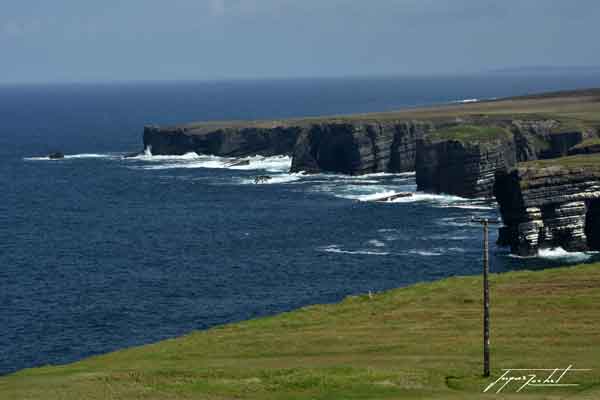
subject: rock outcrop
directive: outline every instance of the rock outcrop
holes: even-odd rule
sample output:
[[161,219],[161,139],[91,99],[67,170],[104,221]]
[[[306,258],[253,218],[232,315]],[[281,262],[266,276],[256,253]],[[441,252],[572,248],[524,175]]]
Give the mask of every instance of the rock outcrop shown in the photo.
[[428,123],[405,122],[399,123],[387,122],[383,123],[373,122],[333,122],[327,123],[313,124],[302,131],[294,148],[291,172],[305,171],[309,173],[326,172],[331,172],[356,175],[379,172],[403,172],[414,171],[416,156],[416,141],[430,128]]
[[504,171],[515,166],[517,162],[565,157],[573,147],[581,143],[584,139],[594,135],[593,131],[587,131],[582,128],[565,127],[560,122],[553,120],[484,120],[473,119],[455,124],[442,125],[417,142],[416,177],[419,190],[440,193],[447,193],[469,198],[478,197],[492,197],[496,173]]
[[600,155],[559,158],[555,160],[525,163],[509,171],[498,171],[494,190],[504,224],[500,231],[499,244],[511,247],[511,252],[523,256],[534,256],[540,248],[560,246],[569,251],[600,250]]
[[252,127],[204,129],[195,129],[191,127],[162,128],[155,126],[145,126],[144,131],[144,148],[151,148],[152,154],[159,155],[181,155],[191,152],[221,156],[238,157],[253,155],[271,156],[276,155],[291,154],[302,128],[297,126],[282,126],[267,127]]

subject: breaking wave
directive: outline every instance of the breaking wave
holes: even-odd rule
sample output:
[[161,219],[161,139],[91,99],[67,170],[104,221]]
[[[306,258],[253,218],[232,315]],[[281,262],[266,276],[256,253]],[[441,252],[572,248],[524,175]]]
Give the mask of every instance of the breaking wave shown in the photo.
[[368,241],[368,244],[374,247],[385,247],[386,245],[385,243],[380,241],[376,239],[373,239]]
[[469,99],[456,100],[451,102],[451,103],[456,104],[464,104],[480,102],[482,100],[475,98],[467,98]]
[[431,194],[427,193],[415,192],[411,197],[399,198],[392,201],[394,203],[404,203],[425,202],[440,203],[438,204],[446,205],[451,204],[455,202],[465,201],[466,199],[457,196],[440,194]]
[[202,155],[192,152],[180,156],[164,155],[153,155],[147,149],[144,153],[126,160],[141,161],[158,165],[148,165],[136,166],[136,168],[147,170],[186,169],[194,169],[198,168],[213,169],[252,170],[264,170],[270,172],[288,172],[291,166],[291,158],[288,156],[274,156],[270,157],[256,156],[241,158],[231,158],[208,155]]
[[80,154],[63,155],[65,156],[61,159],[52,159],[47,156],[35,157],[28,157],[22,158],[26,161],[58,161],[68,159],[88,159],[92,158],[97,159],[113,159],[121,157],[119,154],[114,154],[108,153],[104,154],[88,153],[82,153]]
[[407,252],[410,254],[414,254],[427,257],[440,256],[444,255],[443,254],[443,253],[436,251],[416,250],[411,250]]
[[540,249],[537,255],[532,257],[524,257],[516,255],[509,255],[510,257],[515,258],[527,259],[530,258],[538,258],[550,260],[562,261],[575,263],[578,262],[584,262],[589,260],[592,258],[594,253],[590,252],[569,252],[561,247],[554,248],[550,248]]
[[325,246],[318,249],[320,251],[331,253],[343,254],[354,255],[369,255],[382,256],[386,256],[390,254],[389,252],[376,251],[370,250],[358,250],[354,251],[346,250],[341,249],[339,245],[328,245],[330,246]]
[[272,176],[267,180],[263,182],[258,183],[257,184],[253,178],[243,179],[241,181],[242,184],[256,184],[260,185],[279,184],[295,182],[300,180],[304,176],[301,174],[281,174]]

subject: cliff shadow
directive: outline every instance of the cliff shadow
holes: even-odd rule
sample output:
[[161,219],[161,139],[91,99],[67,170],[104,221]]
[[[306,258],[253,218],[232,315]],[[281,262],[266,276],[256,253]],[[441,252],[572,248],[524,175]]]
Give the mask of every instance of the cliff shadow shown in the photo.
[[600,199],[596,199],[590,201],[586,215],[585,228],[585,232],[587,239],[587,243],[590,250],[600,250]]

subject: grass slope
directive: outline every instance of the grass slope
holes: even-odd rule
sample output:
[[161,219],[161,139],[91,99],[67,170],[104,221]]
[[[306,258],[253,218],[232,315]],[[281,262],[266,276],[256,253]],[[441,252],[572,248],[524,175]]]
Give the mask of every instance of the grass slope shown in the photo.
[[535,169],[553,167],[558,167],[572,169],[582,168],[592,171],[600,170],[600,152],[595,154],[586,154],[569,156],[551,159],[537,160],[521,163],[520,165],[525,168],[533,168]]
[[600,399],[600,264],[535,272],[523,272],[492,275],[492,358],[494,375],[498,376],[501,368],[556,368],[574,364],[574,368],[592,368],[593,372],[577,374],[578,387],[567,389],[532,389],[520,394],[482,394],[482,388],[491,380],[481,379],[481,280],[477,277],[453,278],[368,296],[350,297],[338,304],[313,306],[277,316],[228,325],[147,346],[125,350],[64,366],[29,369],[0,379],[0,399],[364,399],[562,399]]

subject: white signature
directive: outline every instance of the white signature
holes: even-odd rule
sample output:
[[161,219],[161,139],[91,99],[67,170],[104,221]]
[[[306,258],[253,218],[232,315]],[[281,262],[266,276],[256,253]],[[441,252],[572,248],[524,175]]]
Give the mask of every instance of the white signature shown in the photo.
[[568,374],[573,374],[576,372],[588,372],[592,370],[588,369],[574,369],[572,364],[565,368],[545,369],[503,369],[504,373],[495,381],[489,384],[483,391],[485,393],[497,387],[496,393],[500,393],[513,382],[517,392],[521,392],[528,387],[574,387],[580,385],[576,383],[567,383]]

